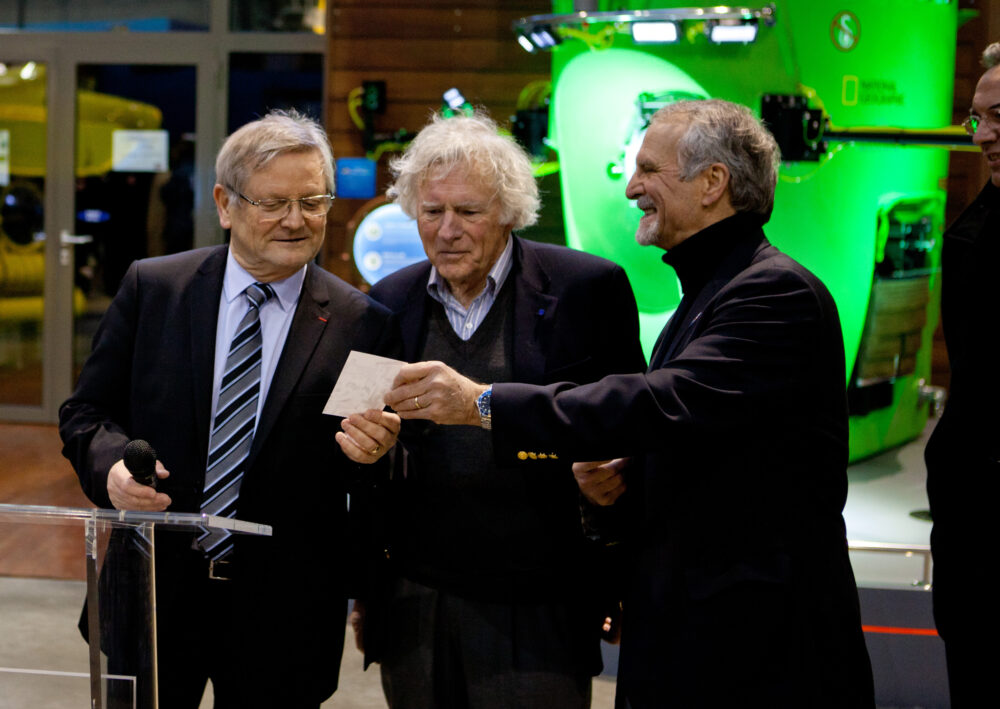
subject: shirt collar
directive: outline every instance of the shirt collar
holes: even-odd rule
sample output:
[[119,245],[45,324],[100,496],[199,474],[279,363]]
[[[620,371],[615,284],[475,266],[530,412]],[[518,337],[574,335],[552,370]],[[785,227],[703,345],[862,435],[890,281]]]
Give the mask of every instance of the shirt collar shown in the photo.
[[[228,254],[223,286],[223,294],[227,303],[230,303],[257,280],[237,262],[230,248]],[[274,291],[281,308],[285,311],[295,307],[300,294],[308,265],[304,266],[286,279],[268,282]]]
[[[505,247],[495,262],[487,276],[487,282],[483,293],[489,293],[492,297],[499,291],[512,269],[513,243],[513,236],[508,236]],[[450,289],[445,281],[439,274],[436,268],[432,265],[427,286],[428,292],[433,296],[442,296],[446,293],[450,294]]]

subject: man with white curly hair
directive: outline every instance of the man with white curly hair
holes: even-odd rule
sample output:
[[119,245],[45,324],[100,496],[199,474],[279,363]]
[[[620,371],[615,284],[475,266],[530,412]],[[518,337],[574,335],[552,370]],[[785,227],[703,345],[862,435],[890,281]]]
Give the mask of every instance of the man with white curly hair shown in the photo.
[[948,402],[925,451],[928,474],[927,487],[933,522],[931,541],[934,560],[934,612],[937,629],[945,643],[952,707],[980,706],[983,698],[993,694],[992,677],[1000,654],[992,644],[982,642],[1000,630],[990,563],[995,501],[1000,493],[1000,387],[996,374],[996,360],[1000,347],[1000,331],[995,324],[998,299],[995,268],[1000,261],[1000,42],[988,45],[981,58],[985,71],[977,84],[969,115],[963,124],[982,151],[990,177],[978,196],[944,235],[942,258],[942,319],[951,372]]
[[[595,563],[582,528],[579,493],[568,461],[541,449],[501,465],[495,463],[489,432],[473,427],[447,427],[417,420],[402,431],[407,466],[389,485],[387,554],[393,576],[380,603],[368,598],[363,636],[367,657],[381,662],[383,686],[391,709],[590,707],[591,677],[601,670],[599,639],[606,611],[599,591],[615,575]],[[622,268],[593,255],[519,238],[513,233],[535,223],[540,200],[529,155],[487,117],[481,114],[448,118],[435,116],[392,167],[395,182],[388,192],[415,221],[428,259],[382,279],[370,294],[396,313],[404,329],[404,351],[408,361],[441,360],[472,378],[544,384],[567,380],[590,383],[608,374],[641,371],[645,365],[638,338],[637,304]]]

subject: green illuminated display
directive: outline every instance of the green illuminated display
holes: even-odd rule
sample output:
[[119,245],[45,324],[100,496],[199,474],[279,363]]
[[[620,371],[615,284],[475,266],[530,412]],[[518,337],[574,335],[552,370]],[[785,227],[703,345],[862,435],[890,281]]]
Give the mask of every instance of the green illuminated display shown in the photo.
[[[627,270],[638,298],[646,353],[681,297],[677,280],[660,259],[661,251],[637,246],[633,238],[640,214],[623,194],[643,125],[644,113],[679,97],[717,97],[739,102],[759,112],[764,94],[806,95],[812,108],[822,108],[835,128],[886,127],[929,129],[950,125],[957,24],[957,3],[925,0],[776,1],[773,26],[760,22],[753,43],[712,44],[704,21],[684,20],[676,44],[636,44],[623,26],[573,28],[552,51],[553,86],[549,138],[559,155],[567,244],[614,259]],[[851,456],[855,460],[917,436],[926,423],[927,407],[918,400],[920,380],[929,379],[931,339],[937,320],[938,267],[948,153],[940,148],[832,142],[818,161],[785,162],[781,169],[774,213],[765,230],[773,243],[817,273],[833,294],[841,314],[849,375],[862,401],[883,399],[854,409],[851,419]],[[598,3],[598,10],[688,8],[692,3],[662,1]],[[553,14],[574,13],[571,1],[556,0]],[[908,299],[898,311],[893,298]]]

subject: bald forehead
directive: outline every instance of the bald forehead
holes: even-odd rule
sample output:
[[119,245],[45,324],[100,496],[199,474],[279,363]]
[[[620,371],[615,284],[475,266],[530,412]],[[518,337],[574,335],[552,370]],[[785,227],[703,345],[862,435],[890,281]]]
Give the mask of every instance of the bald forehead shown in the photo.
[[975,111],[985,111],[1000,108],[1000,64],[986,71],[982,76],[977,84],[972,106]]

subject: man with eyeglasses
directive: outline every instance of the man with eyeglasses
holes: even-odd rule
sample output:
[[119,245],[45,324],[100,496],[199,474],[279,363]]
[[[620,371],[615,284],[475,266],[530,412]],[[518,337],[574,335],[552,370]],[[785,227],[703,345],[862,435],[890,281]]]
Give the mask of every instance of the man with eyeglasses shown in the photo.
[[[296,112],[273,112],[231,134],[217,157],[214,196],[221,226],[230,231],[231,243],[132,263],[99,328],[75,392],[60,409],[60,434],[86,494],[99,507],[129,510],[196,512],[272,525],[273,537],[169,532],[156,538],[156,601],[159,707],[197,709],[210,677],[217,707],[317,708],[336,688],[345,624],[349,568],[340,550],[347,548],[346,492],[364,477],[359,463],[374,463],[394,444],[400,421],[394,414],[372,411],[342,419],[322,415],[323,407],[351,349],[397,357],[401,348],[396,321],[388,310],[313,263],[322,245],[334,188],[333,156],[322,127]],[[132,674],[141,639],[129,612],[102,607],[102,644],[112,673]],[[156,488],[140,485],[125,468],[123,452],[129,439],[146,439],[156,451]],[[109,556],[130,554],[129,541],[113,538]],[[139,684],[140,706],[151,706],[152,690]]]
[[969,116],[963,124],[983,153],[991,177],[978,196],[944,235],[942,262],[942,319],[951,371],[948,402],[926,448],[927,486],[934,526],[931,535],[934,564],[934,615],[939,634],[945,642],[952,707],[980,706],[984,698],[994,694],[993,681],[1000,654],[989,640],[1000,634],[1000,619],[992,573],[995,506],[1000,494],[1000,383],[997,372],[1000,349],[1000,293],[997,288],[997,269],[1000,264],[1000,42],[988,45],[981,58],[986,70],[977,84]]

